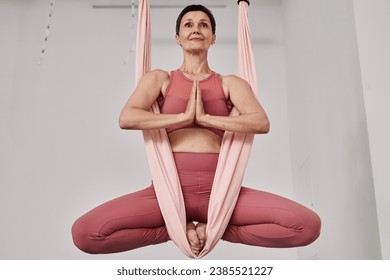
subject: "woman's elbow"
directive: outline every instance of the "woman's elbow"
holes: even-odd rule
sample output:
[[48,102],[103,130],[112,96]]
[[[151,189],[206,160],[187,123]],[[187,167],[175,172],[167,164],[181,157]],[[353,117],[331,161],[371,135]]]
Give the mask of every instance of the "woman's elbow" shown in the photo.
[[131,123],[131,119],[130,117],[125,115],[126,114],[121,114],[119,118],[119,127],[122,129],[134,129],[134,125],[132,121]]
[[268,119],[269,118],[262,120],[258,122],[256,130],[256,134],[265,134],[269,133],[270,129],[270,123]]
[[125,121],[120,115],[118,123],[120,128],[123,129],[127,129],[127,126]]

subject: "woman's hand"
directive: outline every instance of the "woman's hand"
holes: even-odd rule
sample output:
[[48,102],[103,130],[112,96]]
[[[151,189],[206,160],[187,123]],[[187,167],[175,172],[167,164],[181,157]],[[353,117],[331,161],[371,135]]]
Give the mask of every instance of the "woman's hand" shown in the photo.
[[194,80],[193,85],[191,91],[189,100],[187,104],[186,111],[185,110],[184,114],[186,117],[186,123],[184,124],[190,124],[194,122],[201,124],[202,120],[202,118],[206,115],[204,109],[202,98],[202,93],[199,85],[199,81]]
[[196,106],[197,106],[196,102],[197,88],[198,86],[195,80],[194,82],[191,91],[189,101],[188,101],[186,109],[184,113],[186,122],[185,121],[185,125],[193,123],[196,118]]
[[197,84],[196,85],[196,107],[195,122],[199,124],[203,123],[202,122],[202,118],[206,115],[205,112],[202,97],[202,92],[199,85],[199,81],[197,81],[193,83]]

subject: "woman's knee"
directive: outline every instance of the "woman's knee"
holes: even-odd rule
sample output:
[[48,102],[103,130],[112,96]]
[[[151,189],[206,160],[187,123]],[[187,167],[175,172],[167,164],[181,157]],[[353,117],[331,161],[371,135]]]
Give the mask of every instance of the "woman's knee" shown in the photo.
[[99,249],[99,247],[97,243],[97,236],[92,233],[81,219],[77,219],[79,220],[76,220],[72,227],[71,231],[74,245],[83,252],[91,254],[97,254],[101,253]]
[[306,246],[314,242],[319,236],[321,231],[321,227],[322,223],[320,218],[316,213],[312,212],[310,216],[306,219],[305,224],[301,233],[302,242],[301,246]]

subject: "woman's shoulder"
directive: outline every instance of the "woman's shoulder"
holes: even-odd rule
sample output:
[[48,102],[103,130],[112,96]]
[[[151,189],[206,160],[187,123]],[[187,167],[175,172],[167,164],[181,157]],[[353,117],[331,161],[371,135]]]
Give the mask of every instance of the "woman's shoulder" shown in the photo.
[[171,72],[160,69],[155,69],[150,71],[146,73],[145,73],[144,77],[146,78],[153,79],[164,80],[169,79],[170,75],[170,73]]
[[224,75],[220,74],[221,78],[229,81],[239,80],[243,80],[243,79],[236,75],[232,74]]
[[219,75],[221,76],[222,84],[229,87],[229,86],[239,84],[246,84],[247,82],[243,79],[236,75]]
[[156,85],[158,86],[159,90],[164,97],[170,81],[171,75],[171,71],[167,71],[160,69],[156,69],[147,73],[145,77],[150,81],[151,81]]
[[141,83],[147,87],[157,87],[160,89],[166,86],[170,79],[170,72],[163,70],[159,69],[155,69],[145,73],[142,77],[140,81],[140,85]]

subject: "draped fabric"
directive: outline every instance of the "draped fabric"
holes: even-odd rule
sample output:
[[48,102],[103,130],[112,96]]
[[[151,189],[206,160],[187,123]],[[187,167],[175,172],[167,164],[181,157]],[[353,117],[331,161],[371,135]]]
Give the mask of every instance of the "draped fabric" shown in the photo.
[[[206,228],[206,244],[198,257],[191,250],[186,235],[186,218],[184,201],[178,176],[167,134],[165,129],[143,131],[144,140],[151,174],[160,208],[165,222],[168,233],[171,239],[182,251],[186,255],[193,258],[204,257],[212,250],[223,235],[235,206],[239,193],[253,141],[253,134],[225,132],[223,139],[209,204],[208,220]],[[248,3],[242,0],[239,4],[238,31],[238,75],[249,83],[256,94],[257,92],[256,73],[251,43],[248,19]],[[150,7],[149,0],[139,0],[139,7],[136,52],[136,82],[140,79],[142,75],[150,70]],[[150,109],[155,113],[160,113],[157,101]],[[239,115],[238,111],[234,107],[230,115]]]

